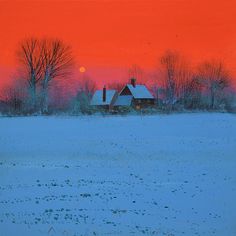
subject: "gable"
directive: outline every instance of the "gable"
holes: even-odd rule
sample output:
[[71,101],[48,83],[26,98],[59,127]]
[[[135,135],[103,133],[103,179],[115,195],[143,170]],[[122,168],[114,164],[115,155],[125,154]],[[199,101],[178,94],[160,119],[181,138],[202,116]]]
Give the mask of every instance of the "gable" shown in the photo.
[[131,91],[130,90],[127,85],[126,85],[120,93],[120,95],[132,95]]

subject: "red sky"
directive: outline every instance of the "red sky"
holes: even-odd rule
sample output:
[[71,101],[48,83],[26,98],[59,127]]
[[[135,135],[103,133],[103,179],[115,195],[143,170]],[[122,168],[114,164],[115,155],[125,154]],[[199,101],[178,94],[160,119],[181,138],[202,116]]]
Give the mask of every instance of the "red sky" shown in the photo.
[[236,72],[236,0],[86,0],[64,1],[49,0],[9,1],[0,0],[0,86],[6,83],[16,65],[15,51],[20,40],[32,36],[41,37],[60,38],[72,46],[78,65],[86,67],[86,73],[96,80],[103,82],[126,77],[127,68],[133,64],[137,64],[149,72],[157,66],[159,56],[167,49],[178,50],[195,63],[208,58],[222,58],[232,71]]

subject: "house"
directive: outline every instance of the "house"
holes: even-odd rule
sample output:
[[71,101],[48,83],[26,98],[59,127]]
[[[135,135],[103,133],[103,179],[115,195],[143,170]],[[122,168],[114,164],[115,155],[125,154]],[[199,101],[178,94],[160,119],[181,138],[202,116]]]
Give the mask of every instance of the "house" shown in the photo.
[[104,86],[103,90],[97,90],[94,94],[91,101],[91,105],[102,109],[111,111],[112,110],[120,110],[120,109],[133,107],[137,109],[154,105],[155,101],[155,99],[154,98],[145,85],[136,85],[136,81],[133,77],[131,80],[131,84],[127,84],[121,91],[119,94],[116,90],[107,90],[105,86]]
[[90,105],[95,107],[98,108],[106,110],[111,110],[117,98],[118,94],[116,90],[107,90],[105,86],[104,87],[102,90],[97,90],[94,94],[91,100]]
[[154,105],[155,101],[154,97],[153,96],[150,92],[145,85],[136,85],[136,79],[132,78],[131,81],[131,83],[126,85],[121,91],[118,97],[119,100],[122,101],[126,101],[128,104],[130,100],[130,97],[132,97],[132,102],[131,100],[132,106],[133,106],[137,109],[138,109],[149,106]]

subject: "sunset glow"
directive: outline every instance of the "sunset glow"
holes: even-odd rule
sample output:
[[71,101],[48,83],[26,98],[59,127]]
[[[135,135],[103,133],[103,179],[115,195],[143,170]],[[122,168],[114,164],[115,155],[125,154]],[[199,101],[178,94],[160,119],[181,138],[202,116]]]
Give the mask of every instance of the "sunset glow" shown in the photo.
[[133,64],[137,64],[147,71],[151,71],[156,68],[160,55],[167,49],[178,50],[194,63],[210,58],[221,58],[235,74],[236,63],[236,35],[235,31],[236,15],[236,2],[232,0],[207,0],[136,0],[116,0],[112,1],[104,0],[87,1],[83,0],[71,1],[13,1],[0,1],[0,27],[1,31],[0,46],[0,66],[1,80],[0,85],[5,84],[9,79],[17,64],[16,51],[19,42],[25,38],[33,36],[40,37],[59,38],[71,45],[77,62],[82,64],[89,68],[90,76],[102,83],[108,81],[126,78],[127,68]]

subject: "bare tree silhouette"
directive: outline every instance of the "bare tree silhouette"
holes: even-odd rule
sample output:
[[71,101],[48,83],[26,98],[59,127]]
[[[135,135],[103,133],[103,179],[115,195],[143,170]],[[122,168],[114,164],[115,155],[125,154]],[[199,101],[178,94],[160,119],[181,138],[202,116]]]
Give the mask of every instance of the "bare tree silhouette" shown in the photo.
[[22,70],[27,81],[29,86],[30,98],[31,105],[34,110],[36,109],[36,104],[37,100],[36,93],[36,87],[40,80],[42,80],[42,69],[43,53],[41,45],[41,43],[38,39],[34,38],[28,38],[30,39],[26,39],[20,43],[19,48],[17,51],[17,55],[20,63],[22,67]]
[[56,39],[54,40],[44,40],[42,43],[42,59],[43,57],[42,64],[42,71],[43,75],[42,82],[42,94],[41,105],[42,112],[48,112],[48,89],[51,82],[53,80],[56,78],[66,78],[69,74],[70,76],[73,65],[73,60],[71,48],[63,43],[62,41]]
[[179,65],[180,57],[178,53],[173,51],[166,51],[162,56],[160,59],[161,67],[162,65],[164,73],[163,80],[163,85],[165,89],[166,93],[166,99],[168,104],[172,107],[175,102],[177,93],[177,86],[179,69]]
[[209,94],[210,98],[210,108],[215,108],[216,99],[224,89],[230,85],[230,75],[224,64],[220,61],[206,61],[199,65],[197,72],[197,77],[201,84],[202,84]]
[[128,79],[133,78],[135,78],[138,82],[139,83],[143,83],[144,75],[142,68],[138,65],[137,64],[133,64],[128,70]]

